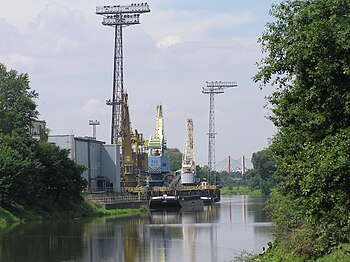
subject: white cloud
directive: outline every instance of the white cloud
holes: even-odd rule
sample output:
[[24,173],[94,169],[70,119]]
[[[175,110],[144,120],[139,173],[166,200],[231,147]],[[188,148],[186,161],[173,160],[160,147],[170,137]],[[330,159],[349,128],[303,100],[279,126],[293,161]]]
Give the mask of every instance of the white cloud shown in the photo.
[[30,69],[34,66],[34,62],[32,58],[28,56],[23,55],[19,53],[11,53],[11,54],[1,57],[0,58],[4,63],[7,67],[22,71],[23,70],[25,71]]
[[46,55],[56,53],[72,52],[78,50],[88,35],[86,32],[87,28],[87,23],[86,25],[84,14],[79,11],[68,8],[59,4],[47,4],[43,10],[33,19],[28,24],[28,30],[26,31],[24,36],[26,40],[31,47],[31,49],[39,55],[46,54]]
[[255,21],[256,17],[252,14],[248,13],[227,13],[223,12],[219,13],[213,13],[206,11],[193,10],[171,11],[158,10],[158,12],[151,15],[146,15],[142,17],[142,23],[145,24],[145,30],[156,40],[162,39],[164,35],[181,35],[185,41],[196,41],[202,39],[213,30],[216,31],[221,29],[226,31],[219,37],[230,37],[226,30],[240,27]]
[[105,103],[98,99],[94,98],[89,98],[91,99],[88,99],[82,108],[82,112],[84,115],[91,116],[96,116],[105,115],[109,113],[107,109],[109,109],[108,108]]
[[[251,77],[257,71],[253,63],[260,60],[260,49],[256,41],[256,31],[266,22],[257,20],[263,11],[254,8],[242,9],[236,1],[222,1],[226,3],[214,7],[211,1],[196,0],[197,5],[187,0],[150,0],[151,13],[142,15],[140,25],[129,27],[123,31],[124,51],[124,87],[129,93],[129,109],[133,128],[143,133],[146,138],[154,133],[155,123],[156,105],[161,102],[164,110],[166,136],[170,147],[183,148],[186,122],[186,118],[192,117],[195,125],[197,162],[205,165],[207,150],[208,112],[208,97],[201,93],[201,88],[207,80],[237,81],[239,85],[238,89],[217,98],[215,106],[217,113],[217,156],[235,153],[240,154],[260,149],[265,143],[265,138],[273,132],[266,127],[263,94],[256,92]],[[47,0],[23,1],[20,10],[13,0],[1,0],[5,3],[0,10],[0,37],[5,40],[0,43],[0,58],[5,65],[29,74],[32,88],[39,92],[39,110],[54,133],[64,133],[71,129],[82,136],[91,134],[91,128],[88,124],[89,119],[101,120],[101,125],[98,130],[98,138],[108,142],[110,137],[111,108],[103,102],[110,97],[112,91],[114,30],[101,25],[102,17],[94,13],[96,5],[109,4],[102,0]],[[253,123],[259,123],[259,129],[248,127],[248,120]],[[249,137],[249,143],[242,144],[242,137]],[[125,0],[119,0],[117,4],[130,4]]]
[[159,40],[156,44],[157,47],[163,49],[170,47],[174,45],[175,45],[183,43],[183,39],[179,36],[170,35],[172,36],[167,36],[163,37],[160,41]]

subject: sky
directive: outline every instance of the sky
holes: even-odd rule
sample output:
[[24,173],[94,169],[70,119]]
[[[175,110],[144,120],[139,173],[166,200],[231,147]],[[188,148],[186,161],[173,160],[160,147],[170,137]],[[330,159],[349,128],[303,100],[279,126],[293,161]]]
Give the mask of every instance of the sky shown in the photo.
[[[253,153],[267,147],[276,130],[271,121],[266,118],[270,113],[266,107],[266,97],[274,90],[268,86],[261,91],[252,78],[257,72],[256,64],[263,56],[257,40],[262,34],[266,23],[273,19],[267,14],[273,3],[282,2],[279,0],[148,0],[151,12],[141,15],[140,24],[123,28],[124,86],[129,95],[129,106],[132,129],[136,129],[148,139],[155,131],[157,104],[162,104],[164,117],[165,133],[168,147],[183,150],[185,141],[186,125],[187,118],[193,118],[196,162],[202,166],[208,163],[209,96],[201,92],[207,81],[236,81],[239,87],[226,89],[224,94],[215,95],[215,154],[217,163],[229,156],[236,159],[243,155],[250,160]],[[127,1],[91,0],[36,0],[26,1],[0,0],[0,62],[20,73],[28,73],[31,87],[39,93],[37,102],[41,120],[45,120],[52,134],[73,134],[77,136],[92,136],[92,128],[88,123],[90,119],[99,120],[101,124],[97,128],[97,139],[110,143],[111,108],[104,103],[112,97],[114,29],[101,24],[102,16],[95,15],[95,7],[102,5],[126,5],[134,2]]]

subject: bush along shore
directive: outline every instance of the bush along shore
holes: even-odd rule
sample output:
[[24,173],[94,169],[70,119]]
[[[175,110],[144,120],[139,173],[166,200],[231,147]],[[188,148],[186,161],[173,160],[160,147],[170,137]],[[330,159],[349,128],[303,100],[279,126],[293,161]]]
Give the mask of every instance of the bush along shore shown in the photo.
[[221,195],[229,196],[230,195],[244,195],[259,196],[263,195],[261,190],[257,189],[258,190],[250,190],[248,187],[244,186],[226,186],[228,187],[223,187],[220,191]]
[[289,262],[304,262],[308,261],[321,262],[345,262],[349,261],[350,255],[350,244],[342,244],[335,247],[331,250],[329,254],[326,254],[316,259],[311,259],[304,255],[291,251],[289,248],[282,245],[278,244],[270,249],[269,249],[264,253],[258,255],[248,254],[243,254],[240,256],[235,258],[234,261],[249,262],[257,262],[255,261],[264,262],[278,261]]
[[55,209],[45,210],[41,208],[35,207],[24,207],[19,205],[15,205],[7,208],[0,207],[0,230],[16,224],[23,223],[30,221],[53,220],[69,219],[89,217],[105,217],[122,218],[136,216],[141,216],[149,213],[149,209],[146,205],[139,208],[118,209],[108,210],[102,208],[85,200],[79,204],[73,205],[69,208],[61,209]]

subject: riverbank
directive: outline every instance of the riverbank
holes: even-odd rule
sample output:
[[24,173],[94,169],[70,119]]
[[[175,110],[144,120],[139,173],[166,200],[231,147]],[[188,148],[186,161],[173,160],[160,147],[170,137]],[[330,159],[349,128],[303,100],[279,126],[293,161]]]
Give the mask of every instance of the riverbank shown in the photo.
[[139,208],[115,209],[110,210],[106,210],[95,205],[85,200],[82,203],[73,205],[68,209],[60,209],[44,210],[36,207],[30,208],[26,208],[22,206],[18,205],[12,207],[8,210],[0,207],[0,230],[10,225],[30,221],[53,220],[71,219],[87,217],[102,217],[123,218],[127,217],[140,216],[149,212],[149,208],[147,206],[143,206]]
[[276,261],[293,262],[303,262],[307,261],[324,262],[345,262],[350,261],[350,244],[342,244],[329,254],[327,254],[322,257],[315,259],[310,259],[301,255],[299,255],[289,251],[288,248],[278,246],[274,247],[270,250],[269,250],[263,255],[249,255],[238,257],[233,261],[252,262],[257,262],[255,261],[264,262]]
[[259,196],[263,195],[261,190],[250,190],[248,187],[244,186],[228,186],[220,189],[220,194],[223,195],[227,196],[232,195],[246,195],[255,196]]

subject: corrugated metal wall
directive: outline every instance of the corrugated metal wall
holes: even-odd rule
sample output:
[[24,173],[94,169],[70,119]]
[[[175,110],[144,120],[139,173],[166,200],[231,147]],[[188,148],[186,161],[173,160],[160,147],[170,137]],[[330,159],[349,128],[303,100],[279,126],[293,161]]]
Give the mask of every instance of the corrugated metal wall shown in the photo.
[[103,145],[101,148],[101,175],[107,177],[109,180],[113,185],[114,190],[118,192],[120,191],[120,156],[119,149],[120,148],[115,145]]
[[112,183],[114,191],[120,191],[120,165],[119,148],[115,145],[104,145],[103,142],[94,140],[90,138],[76,138],[71,135],[58,135],[49,137],[49,142],[55,143],[57,145],[61,148],[70,150],[70,156],[77,164],[85,166],[86,169],[82,175],[88,182],[89,189],[96,191],[105,190],[111,186]]

